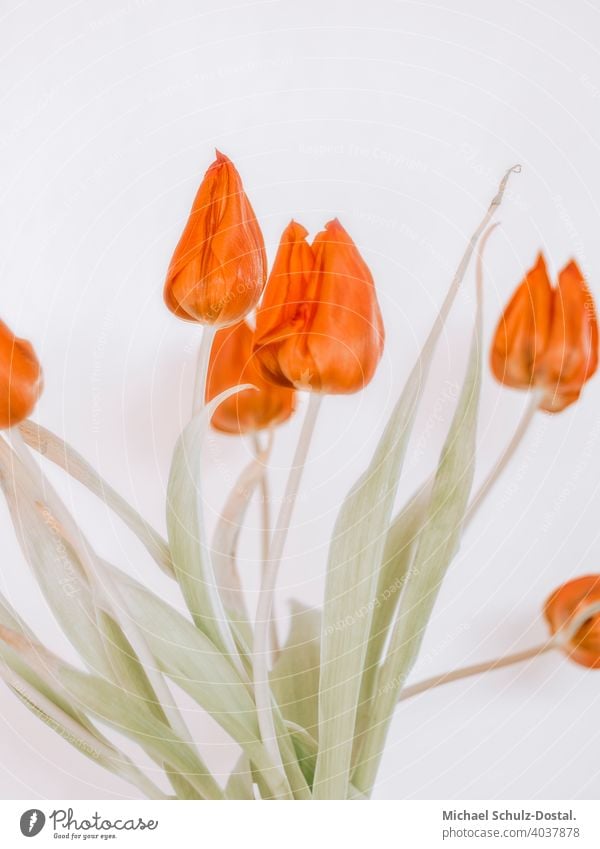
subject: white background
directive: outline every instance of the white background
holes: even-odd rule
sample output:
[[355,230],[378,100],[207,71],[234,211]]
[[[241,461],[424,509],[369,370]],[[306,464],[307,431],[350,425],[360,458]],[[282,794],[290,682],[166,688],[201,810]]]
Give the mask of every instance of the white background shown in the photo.
[[[282,634],[287,597],[315,603],[321,598],[328,537],[340,499],[364,466],[441,300],[466,242],[507,166],[523,164],[500,215],[503,226],[490,243],[486,284],[486,347],[502,306],[541,246],[554,272],[575,254],[600,297],[599,11],[590,1],[417,2],[318,0],[222,3],[217,0],[111,0],[0,3],[0,314],[17,332],[33,341],[45,368],[46,388],[35,417],[70,441],[147,517],[163,530],[165,486],[172,446],[188,414],[198,329],[174,319],[161,304],[164,273],[201,177],[218,147],[235,160],[260,220],[271,259],[282,229],[292,215],[314,232],[336,214],[352,234],[374,272],[387,328],[387,349],[376,379],[361,395],[326,398],[294,520],[279,589]],[[594,379],[578,405],[554,418],[540,416],[515,462],[466,536],[444,586],[414,679],[527,647],[545,639],[541,603],[560,581],[599,568],[600,380]],[[376,790],[378,798],[597,798],[600,791],[599,737],[600,675],[548,656],[533,663],[441,689],[399,709]],[[0,797],[119,798],[136,795],[130,786],[97,768],[39,723],[3,688]],[[471,275],[440,345],[400,491],[405,497],[433,466],[453,409],[446,389],[462,377],[473,307]],[[102,554],[174,600],[178,597],[135,540],[89,494],[53,475]],[[31,579],[2,505],[0,512],[2,589],[49,645],[74,659]],[[527,399],[496,385],[486,371],[482,401],[478,479],[489,468],[509,437]],[[210,524],[249,450],[241,439],[216,439],[206,458]],[[181,701],[214,770],[225,773],[236,753],[220,731],[185,700]],[[299,415],[277,435],[272,486],[279,494],[300,421]],[[258,510],[251,512],[243,540],[247,586],[255,588]]]

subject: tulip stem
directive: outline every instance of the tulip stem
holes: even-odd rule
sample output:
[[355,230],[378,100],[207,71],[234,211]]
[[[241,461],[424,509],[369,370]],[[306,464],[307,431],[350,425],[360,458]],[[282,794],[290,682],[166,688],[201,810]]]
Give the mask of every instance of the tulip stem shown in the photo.
[[[265,461],[259,483],[260,487],[261,513],[261,560],[262,568],[260,572],[264,573],[269,556],[271,525],[269,474],[267,461]],[[274,611],[275,599],[273,599],[272,604],[270,627],[270,646],[273,657],[277,657],[280,650],[276,619]],[[264,451],[257,433],[253,435],[254,450],[257,458],[263,456],[270,457],[274,436],[274,431],[271,427],[268,432],[268,442],[267,447]],[[261,576],[261,583],[265,579]]]
[[212,346],[216,332],[216,327],[212,325],[205,325],[202,329],[202,333],[198,353],[195,376],[192,412],[192,417],[198,414],[204,405],[205,400],[207,380],[210,357]]
[[274,762],[283,770],[283,766],[276,735],[272,709],[272,697],[269,680],[269,634],[276,583],[294,505],[299,489],[306,459],[321,403],[321,394],[311,393],[305,417],[300,434],[279,513],[269,548],[268,556],[264,564],[256,614],[253,655],[253,677],[258,718],[262,740]]
[[538,390],[533,390],[527,406],[511,439],[500,457],[496,462],[474,496],[465,514],[464,523],[465,527],[472,521],[487,496],[502,473],[513,457],[529,429],[535,414],[539,410],[542,393]]
[[556,639],[551,639],[546,642],[533,648],[502,657],[494,660],[471,665],[429,678],[403,689],[399,695],[398,702],[405,701],[430,690],[449,683],[533,659],[552,650],[559,649]]

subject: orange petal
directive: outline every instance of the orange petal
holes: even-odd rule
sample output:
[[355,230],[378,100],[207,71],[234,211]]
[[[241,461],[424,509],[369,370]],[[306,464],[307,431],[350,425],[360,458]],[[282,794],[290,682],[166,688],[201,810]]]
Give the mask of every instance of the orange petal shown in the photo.
[[548,395],[542,408],[551,412],[560,411],[578,398],[584,384],[596,371],[598,363],[598,328],[594,301],[583,276],[575,261],[571,261],[559,274],[559,286],[554,292],[553,318],[547,348],[539,365],[539,376],[548,389]]
[[164,296],[167,307],[180,318],[207,324],[228,324],[240,319],[255,306],[263,289],[266,277],[266,256],[262,234],[251,205],[244,191],[240,176],[230,160],[217,150],[217,158],[207,171],[195,198],[189,218],[171,261],[165,285]]
[[384,343],[384,327],[371,273],[353,241],[336,218],[327,225],[314,239],[315,267],[313,272],[315,300],[307,320],[308,332],[308,346],[315,364],[319,391],[330,393],[350,393],[360,390],[372,379],[382,354]]
[[490,362],[492,371],[497,380],[513,388],[528,389],[537,384],[537,371],[540,359],[546,350],[550,331],[553,297],[552,288],[548,277],[544,258],[540,252],[536,263],[519,286],[505,310],[496,330],[491,349]]
[[257,318],[256,349],[261,368],[267,378],[281,385],[328,393],[351,393],[365,386],[373,375],[382,353],[384,338],[383,325],[371,274],[352,240],[338,221],[334,219],[315,239],[311,248],[306,244],[306,230],[293,222],[285,231]]
[[14,426],[28,417],[32,412],[43,389],[43,377],[39,362],[31,345],[28,341],[15,337],[5,323],[0,320],[0,428],[4,429]]
[[[557,589],[545,603],[544,613],[552,634],[555,634],[565,626],[585,607],[600,600],[600,575],[587,575],[567,582]],[[569,657],[577,663],[590,668],[600,668],[600,614],[596,614],[581,627],[570,641],[568,648]]]
[[253,331],[244,320],[237,324],[217,331],[211,351],[207,383],[206,400],[210,400],[225,390],[242,383],[251,383],[257,390],[244,390],[222,402],[214,412],[211,423],[215,429],[232,434],[249,433],[280,424],[291,416],[295,408],[295,391],[266,382],[258,369],[253,351]]
[[314,371],[314,365],[308,350],[304,331],[307,306],[312,297],[311,286],[314,263],[313,251],[306,241],[307,231],[303,226],[292,220],[283,233],[275,260],[256,318],[255,348],[260,366],[266,378],[282,386],[291,387],[297,385],[298,375],[308,371]]

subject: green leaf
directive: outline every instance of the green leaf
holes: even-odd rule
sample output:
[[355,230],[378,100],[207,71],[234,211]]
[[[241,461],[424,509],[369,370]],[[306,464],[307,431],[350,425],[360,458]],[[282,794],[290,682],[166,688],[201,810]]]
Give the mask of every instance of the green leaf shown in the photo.
[[362,681],[354,745],[356,750],[360,744],[361,736],[368,726],[374,687],[380,663],[383,659],[385,646],[389,635],[389,628],[395,616],[404,585],[409,575],[416,548],[419,533],[424,523],[427,509],[431,497],[432,479],[417,491],[393,520],[387,534],[381,567],[379,572],[377,589]]
[[[154,656],[164,672],[210,714],[244,750],[255,768],[261,772],[273,796],[286,796],[285,785],[274,766],[260,738],[255,706],[249,685],[241,680],[229,657],[219,652],[209,639],[181,614],[133,579],[113,567],[129,609],[143,631]],[[308,793],[301,771],[293,755],[293,747],[277,708],[275,719],[288,779],[295,795],[305,797]]]
[[107,654],[112,671],[112,679],[121,689],[125,693],[137,698],[136,709],[140,709],[141,704],[157,718],[163,722],[168,722],[166,715],[149,680],[144,667],[120,627],[111,616],[99,610],[98,615],[99,629],[103,635]]
[[21,632],[3,624],[0,628],[0,675],[15,694],[35,715],[81,753],[109,771],[123,778],[138,787],[150,798],[165,798],[163,793],[120,751],[100,733],[83,712],[75,707],[58,683],[59,671],[64,668],[74,669],[37,643],[29,631]]
[[203,798],[190,782],[183,776],[179,773],[167,767],[167,772],[169,780],[176,794],[177,799],[182,800],[195,800]]
[[353,783],[360,792],[370,794],[380,760],[387,733],[400,691],[416,659],[443,577],[459,546],[462,526],[474,475],[478,411],[481,381],[481,298],[478,286],[477,312],[467,370],[455,413],[441,455],[431,492],[431,496],[423,525],[419,535],[412,566],[407,575],[387,655],[378,675],[370,711],[370,726],[366,730],[361,741],[358,764],[353,775]]
[[78,557],[69,542],[64,539],[63,531],[49,511],[35,485],[20,460],[4,440],[0,440],[0,484],[4,492],[19,543],[49,606],[65,634],[91,669],[101,675],[111,676],[111,668],[106,655],[103,638],[96,621],[97,604]]
[[322,639],[322,659],[319,704],[319,749],[313,793],[316,799],[343,799],[347,798],[353,743],[361,685],[385,540],[407,445],[434,351],[450,308],[457,294],[478,241],[501,201],[511,170],[505,176],[481,223],[472,236],[435,322],[376,448],[371,462],[343,503],[334,528],[327,571]]
[[207,767],[191,745],[177,736],[170,727],[145,710],[141,701],[139,711],[131,708],[135,700],[124,694],[116,685],[66,667],[60,670],[60,680],[71,698],[75,699],[84,711],[91,713],[120,733],[138,743],[159,764],[167,764],[186,779],[204,799],[222,799],[223,795]]
[[167,524],[170,547],[176,575],[188,608],[196,625],[212,642],[220,650],[231,656],[242,673],[243,668],[229,622],[224,609],[212,564],[203,516],[203,498],[201,488],[201,464],[202,450],[212,414],[218,405],[233,394],[252,387],[248,385],[240,385],[220,394],[204,407],[183,431],[177,442],[172,461],[167,492]]
[[321,615],[319,610],[307,607],[296,601],[291,601],[291,622],[290,631],[285,645],[279,655],[271,673],[271,687],[284,718],[303,728],[316,739],[318,731],[318,692],[319,684]]
[[234,800],[254,800],[253,779],[250,763],[246,755],[242,752],[229,778],[225,790],[225,795],[227,799]]
[[155,561],[166,574],[173,578],[174,571],[168,544],[132,506],[109,485],[79,453],[66,442],[46,428],[28,419],[19,425],[19,429],[25,442],[46,458],[63,469],[74,479],[83,485],[107,505],[129,528],[138,538]]
[[230,659],[217,650],[208,637],[171,606],[130,577],[113,567],[113,573],[127,602],[128,608],[135,619],[161,669],[211,715],[244,750],[254,765],[268,775],[272,789],[282,790],[272,764],[260,739],[255,706],[248,687],[240,678]]
[[252,633],[250,625],[250,618],[246,605],[237,565],[237,546],[245,515],[255,490],[263,475],[267,455],[264,453],[253,458],[242,471],[235,483],[222,510],[215,528],[212,542],[213,564],[216,580],[224,606],[231,619],[243,633],[246,643],[252,646]]
[[[10,473],[0,476],[20,543],[46,599],[63,630],[92,671],[117,683],[126,691],[140,697],[149,710],[164,719],[162,708],[158,703],[156,693],[166,693],[164,683],[154,674],[152,687],[146,675],[154,673],[151,668],[144,670],[130,644],[112,615],[113,610],[123,616],[136,636],[135,622],[127,618],[119,598],[110,598],[109,576],[102,574],[102,564],[66,509],[41,479],[35,481],[20,459],[2,439],[0,457],[5,469],[10,460]],[[82,559],[87,553],[93,572],[85,570]],[[62,513],[54,513],[55,501],[60,505]],[[60,523],[58,517],[69,523],[69,529]],[[171,701],[168,693],[166,705],[170,710]],[[138,639],[138,647],[143,648],[143,639]],[[155,690],[155,685],[163,684],[161,690]]]

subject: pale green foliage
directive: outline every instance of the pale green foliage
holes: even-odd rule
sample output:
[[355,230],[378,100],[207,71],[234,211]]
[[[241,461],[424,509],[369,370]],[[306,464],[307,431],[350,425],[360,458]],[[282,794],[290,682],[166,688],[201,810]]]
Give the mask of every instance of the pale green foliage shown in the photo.
[[334,530],[329,554],[322,633],[322,661],[319,703],[319,751],[313,792],[316,798],[346,798],[350,779],[352,754],[361,690],[361,682],[371,631],[380,566],[404,457],[436,344],[451,306],[459,289],[478,241],[500,203],[510,172],[508,172],[480,225],[473,234],[453,280],[445,301],[388,422],[368,467],[343,502]]
[[[274,733],[271,750],[262,740],[252,681],[252,610],[244,601],[236,561],[237,542],[247,506],[260,478],[264,458],[249,463],[226,504],[211,547],[207,539],[202,512],[202,451],[212,411],[220,401],[244,387],[235,387],[205,406],[183,431],[175,447],[167,492],[168,543],[67,444],[40,426],[25,422],[20,429],[26,442],[101,498],[140,540],[162,570],[177,581],[184,605],[181,612],[146,586],[99,558],[29,455],[0,436],[0,480],[25,557],[56,620],[80,656],[82,669],[75,668],[44,648],[6,600],[0,596],[0,672],[7,685],[40,718],[82,753],[134,784],[150,798],[209,799],[232,798],[369,798],[399,692],[414,663],[443,578],[458,548],[473,475],[480,382],[481,320],[479,305],[467,371],[436,473],[393,518],[403,461],[435,347],[478,240],[502,198],[508,173],[484,218],[471,239],[437,319],[378,442],[369,465],[343,501],[331,540],[323,612],[292,602],[289,634],[264,686],[271,697]],[[209,772],[177,706],[177,689],[185,691],[240,747],[239,759],[223,788]],[[95,726],[96,720],[135,743],[156,763],[157,785]]]

